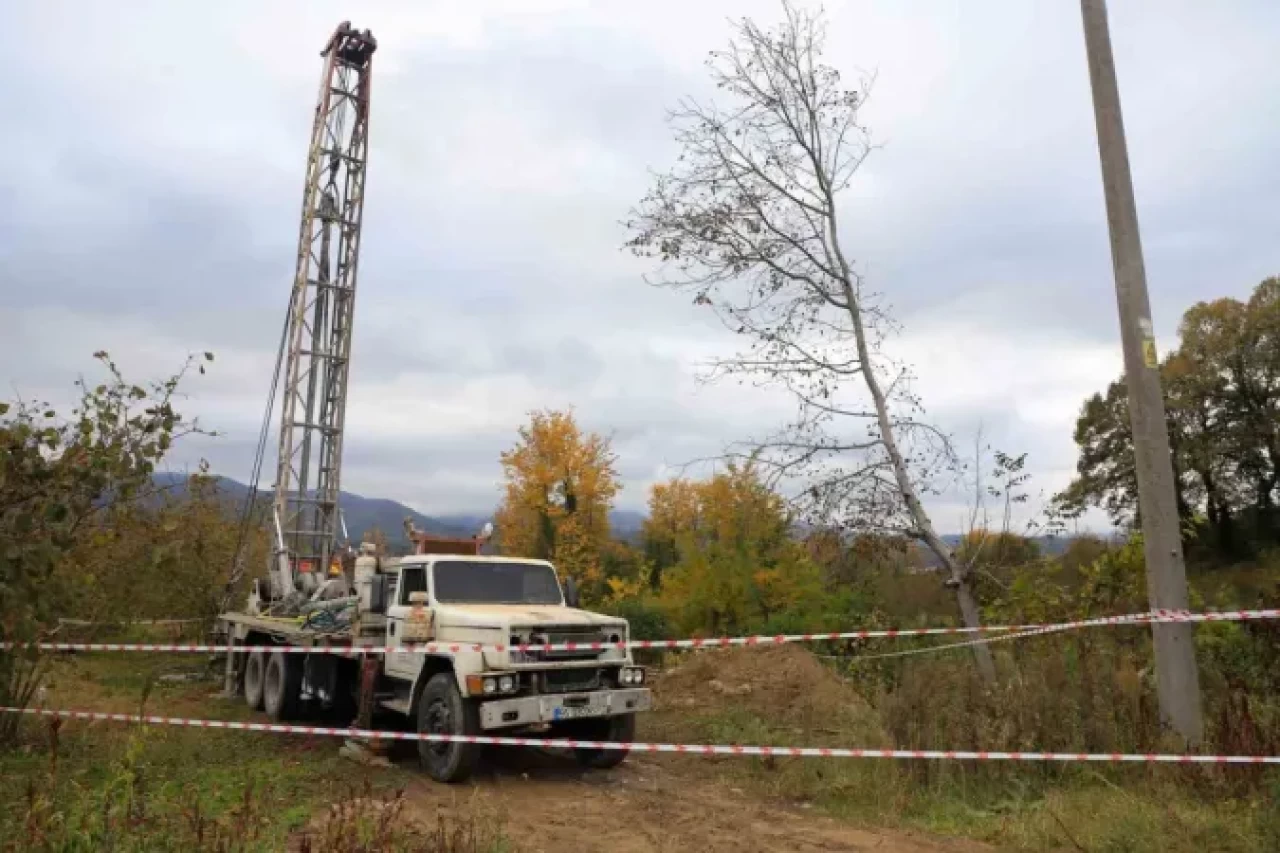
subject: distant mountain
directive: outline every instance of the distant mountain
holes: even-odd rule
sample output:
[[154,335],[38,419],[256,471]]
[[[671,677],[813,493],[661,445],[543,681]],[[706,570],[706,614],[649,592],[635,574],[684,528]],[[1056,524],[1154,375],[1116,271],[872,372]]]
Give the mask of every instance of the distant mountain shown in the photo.
[[616,510],[609,513],[609,519],[612,536],[627,541],[633,541],[639,538],[643,523],[646,517],[643,513],[632,510]]
[[[351,541],[359,541],[365,532],[375,526],[383,531],[390,545],[408,545],[404,530],[404,518],[411,517],[416,528],[427,533],[450,536],[472,536],[480,531],[489,516],[462,514],[447,516],[426,516],[401,503],[389,499],[369,498],[342,490],[339,499],[339,504]],[[226,477],[215,477],[217,487],[228,503],[237,507],[242,506],[249,491],[248,486]],[[185,492],[187,475],[180,473],[163,473],[154,475],[153,481],[162,486],[171,494],[180,496]],[[259,489],[260,500],[270,500],[271,492]]]
[[[492,520],[492,514],[462,513],[429,517],[397,501],[381,498],[371,498],[344,491],[340,495],[339,503],[351,541],[359,541],[365,531],[375,526],[381,529],[391,544],[407,545],[403,524],[405,516],[411,517],[416,528],[428,533],[450,536],[472,536],[479,532],[485,523]],[[615,537],[629,541],[638,538],[645,515],[633,510],[615,510],[609,514],[611,529]],[[227,477],[215,477],[218,491],[234,506],[241,507],[249,490],[246,485]],[[166,472],[153,475],[153,480],[170,494],[180,496],[185,493],[187,474]],[[270,491],[259,490],[263,499],[270,500]]]
[[[1032,536],[1031,541],[1035,543],[1042,555],[1050,557],[1062,555],[1070,544],[1071,536]],[[954,549],[959,545],[963,537],[958,534],[946,534],[941,537],[948,546]]]

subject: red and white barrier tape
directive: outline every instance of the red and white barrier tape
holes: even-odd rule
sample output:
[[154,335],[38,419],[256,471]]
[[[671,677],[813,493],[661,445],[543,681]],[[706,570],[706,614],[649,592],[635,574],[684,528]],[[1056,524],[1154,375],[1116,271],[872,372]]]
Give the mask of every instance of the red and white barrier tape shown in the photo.
[[[867,629],[843,632],[792,634],[788,635],[598,642],[487,644],[430,642],[397,646],[359,646],[335,645],[323,642],[305,646],[263,645],[237,646],[237,651],[254,651],[296,653],[328,653],[349,656],[398,653],[450,653],[492,651],[546,652],[567,651],[600,651],[612,649],[700,649],[859,639],[1016,632],[1023,636],[1101,626],[1270,620],[1280,619],[1280,609],[1194,612],[1168,610],[1080,620],[1060,623],[966,627],[887,629]],[[226,652],[226,644],[85,643],[67,642],[48,642],[35,644],[44,651],[211,653]],[[0,649],[14,648],[15,643],[0,643]]]
[[853,662],[905,657],[1008,641],[1060,632],[1069,628],[1055,626],[1045,627],[1007,633],[992,637],[980,637],[968,640],[881,653],[846,655],[818,655],[822,658]]
[[206,729],[221,729],[377,740],[456,742],[485,745],[575,749],[628,750],[632,752],[780,757],[809,757],[1049,762],[1105,762],[1227,764],[1280,764],[1280,756],[1229,755],[1022,752],[959,750],[920,750],[652,743],[638,742],[629,743],[567,739],[443,735],[344,728],[213,720],[55,709],[23,709],[0,707],[0,713],[14,713],[70,719],[165,725]]

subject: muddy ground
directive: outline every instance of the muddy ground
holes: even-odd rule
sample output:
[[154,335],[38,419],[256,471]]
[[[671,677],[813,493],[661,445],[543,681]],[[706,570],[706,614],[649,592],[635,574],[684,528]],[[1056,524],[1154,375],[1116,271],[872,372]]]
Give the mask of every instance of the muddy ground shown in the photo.
[[[507,835],[522,853],[565,853],[569,851],[621,853],[675,853],[680,850],[707,853],[760,853],[767,851],[880,851],[886,853],[965,853],[991,849],[971,842],[942,840],[911,833],[858,828],[803,808],[770,802],[708,778],[685,760],[643,755],[632,756],[621,767],[607,771],[581,771],[570,757],[547,751],[494,748],[487,753],[483,765],[471,782],[456,786],[441,785],[423,777],[412,780],[405,792],[405,815],[428,827],[434,825],[439,814],[501,818]],[[402,754],[395,762],[411,768],[413,757]]]
[[[759,851],[882,851],[886,853],[930,853],[990,850],[971,842],[939,839],[901,831],[863,828],[825,816],[807,804],[779,802],[724,781],[703,758],[688,756],[633,754],[621,767],[607,771],[583,771],[569,755],[555,750],[493,747],[487,750],[476,778],[462,786],[445,786],[415,774],[405,792],[405,815],[430,827],[442,809],[450,816],[488,816],[502,823],[509,838],[523,853],[564,853],[568,851],[608,851],[612,853],[755,853]],[[655,679],[656,704],[663,710],[642,721],[640,739],[687,740],[686,722],[691,715],[747,703],[775,722],[794,725],[797,739],[803,741],[820,719],[830,726],[834,716],[856,724],[866,717],[865,702],[803,650],[784,647],[695,654]],[[406,770],[415,768],[414,748],[402,743],[391,757]],[[862,730],[857,739],[870,742],[871,732]]]

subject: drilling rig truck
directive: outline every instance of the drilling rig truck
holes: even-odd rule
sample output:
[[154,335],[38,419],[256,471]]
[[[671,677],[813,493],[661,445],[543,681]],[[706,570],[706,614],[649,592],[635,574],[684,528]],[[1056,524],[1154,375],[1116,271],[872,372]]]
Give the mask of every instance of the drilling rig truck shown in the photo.
[[[294,718],[309,708],[325,708],[370,729],[377,714],[402,715],[421,733],[458,736],[527,731],[580,740],[628,743],[634,736],[635,714],[652,707],[644,669],[631,659],[627,621],[579,609],[571,579],[562,586],[550,561],[483,554],[492,527],[471,538],[435,537],[406,526],[413,554],[390,558],[368,543],[350,548],[338,504],[355,290],[365,189],[374,36],[342,23],[322,50],[323,70],[308,156],[296,270],[266,420],[283,374],[277,465],[271,510],[273,554],[264,576],[254,579],[244,608],[221,614],[227,645],[225,690],[277,721]],[[466,779],[476,763],[479,746],[463,740],[417,741],[421,766],[432,778],[446,783]],[[576,758],[587,767],[608,768],[625,760],[626,750],[581,748]],[[253,503],[265,442],[260,442],[247,507]]]

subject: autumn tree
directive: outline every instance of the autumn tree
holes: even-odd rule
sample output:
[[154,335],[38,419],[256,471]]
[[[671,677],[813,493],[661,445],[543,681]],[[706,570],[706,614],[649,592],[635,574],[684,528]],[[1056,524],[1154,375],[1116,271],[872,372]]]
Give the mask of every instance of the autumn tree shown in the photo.
[[864,531],[851,535],[844,535],[841,531],[829,528],[820,528],[810,532],[803,540],[810,557],[822,568],[829,584],[834,587],[851,587],[876,576],[891,577],[904,571],[924,565],[915,544],[905,537]]
[[1078,575],[1082,568],[1091,564],[1103,556],[1110,548],[1108,542],[1099,536],[1091,534],[1075,535],[1067,542],[1064,550],[1058,558],[1058,563],[1068,575]]
[[[748,442],[743,450],[772,483],[786,483],[811,522],[840,529],[902,534],[924,543],[944,566],[966,624],[978,626],[980,616],[966,570],[939,536],[921,500],[937,476],[955,463],[947,439],[923,420],[906,372],[882,351],[882,342],[893,327],[881,302],[868,290],[841,235],[841,200],[873,145],[859,117],[871,80],[846,87],[837,70],[821,62],[825,38],[824,18],[784,3],[785,21],[768,30],[745,18],[737,23],[728,49],[711,53],[708,66],[723,103],[684,98],[669,116],[680,154],[674,167],[657,178],[632,215],[630,248],[662,265],[657,284],[685,290],[746,340],[745,352],[716,364],[711,374],[761,381],[786,389],[797,403],[797,417],[777,434]],[[982,645],[974,649],[984,676],[995,677],[989,652]]]
[[[1274,413],[1280,410],[1280,277],[1261,281],[1248,301],[1227,299],[1198,303],[1185,313],[1179,328],[1180,344],[1161,364],[1179,512],[1188,530],[1197,529],[1201,518],[1214,546],[1229,555],[1247,544],[1241,541],[1240,521],[1247,520],[1252,541],[1265,544],[1280,538],[1275,510],[1280,497],[1280,426]],[[1092,505],[1105,509],[1116,524],[1138,526],[1137,487],[1123,376],[1102,393],[1085,401],[1074,434],[1079,450],[1076,479],[1057,497],[1058,509],[1066,515],[1077,515]]]
[[600,594],[603,582],[602,553],[610,539],[609,512],[620,487],[608,438],[581,430],[571,412],[547,411],[532,412],[529,424],[520,428],[517,445],[500,455],[505,480],[504,499],[496,515],[496,531],[503,553],[552,560],[563,576],[573,577],[588,594]]
[[247,594],[247,582],[242,578],[228,589],[239,546],[245,564],[265,566],[270,552],[264,525],[253,525],[242,542],[235,504],[203,464],[194,472],[155,486],[145,500],[114,502],[86,521],[57,570],[68,579],[69,592],[62,605],[66,614],[94,621],[127,622],[135,619],[170,618],[213,619],[223,608],[224,597],[235,599]]
[[657,586],[649,580],[649,570],[645,560],[643,551],[632,543],[612,538],[603,543],[600,554],[600,563],[601,571],[606,580],[615,579],[633,583],[636,588]]
[[977,568],[1016,568],[1035,561],[1041,556],[1040,548],[1034,539],[1012,532],[979,528],[962,536],[955,550],[958,558]]
[[786,616],[804,621],[821,607],[824,597],[821,572],[794,535],[785,501],[763,483],[754,467],[732,464],[707,480],[676,479],[652,488],[649,520],[660,519],[662,523],[645,526],[646,551],[675,554],[674,562],[662,568],[660,601],[674,623],[686,631],[710,635],[760,630]]
[[694,480],[676,478],[664,483],[655,484],[651,490],[648,512],[641,529],[644,556],[650,567],[650,582],[654,590],[660,588],[663,573],[680,561],[679,543],[682,536],[700,525],[699,511],[701,504],[699,486]]

